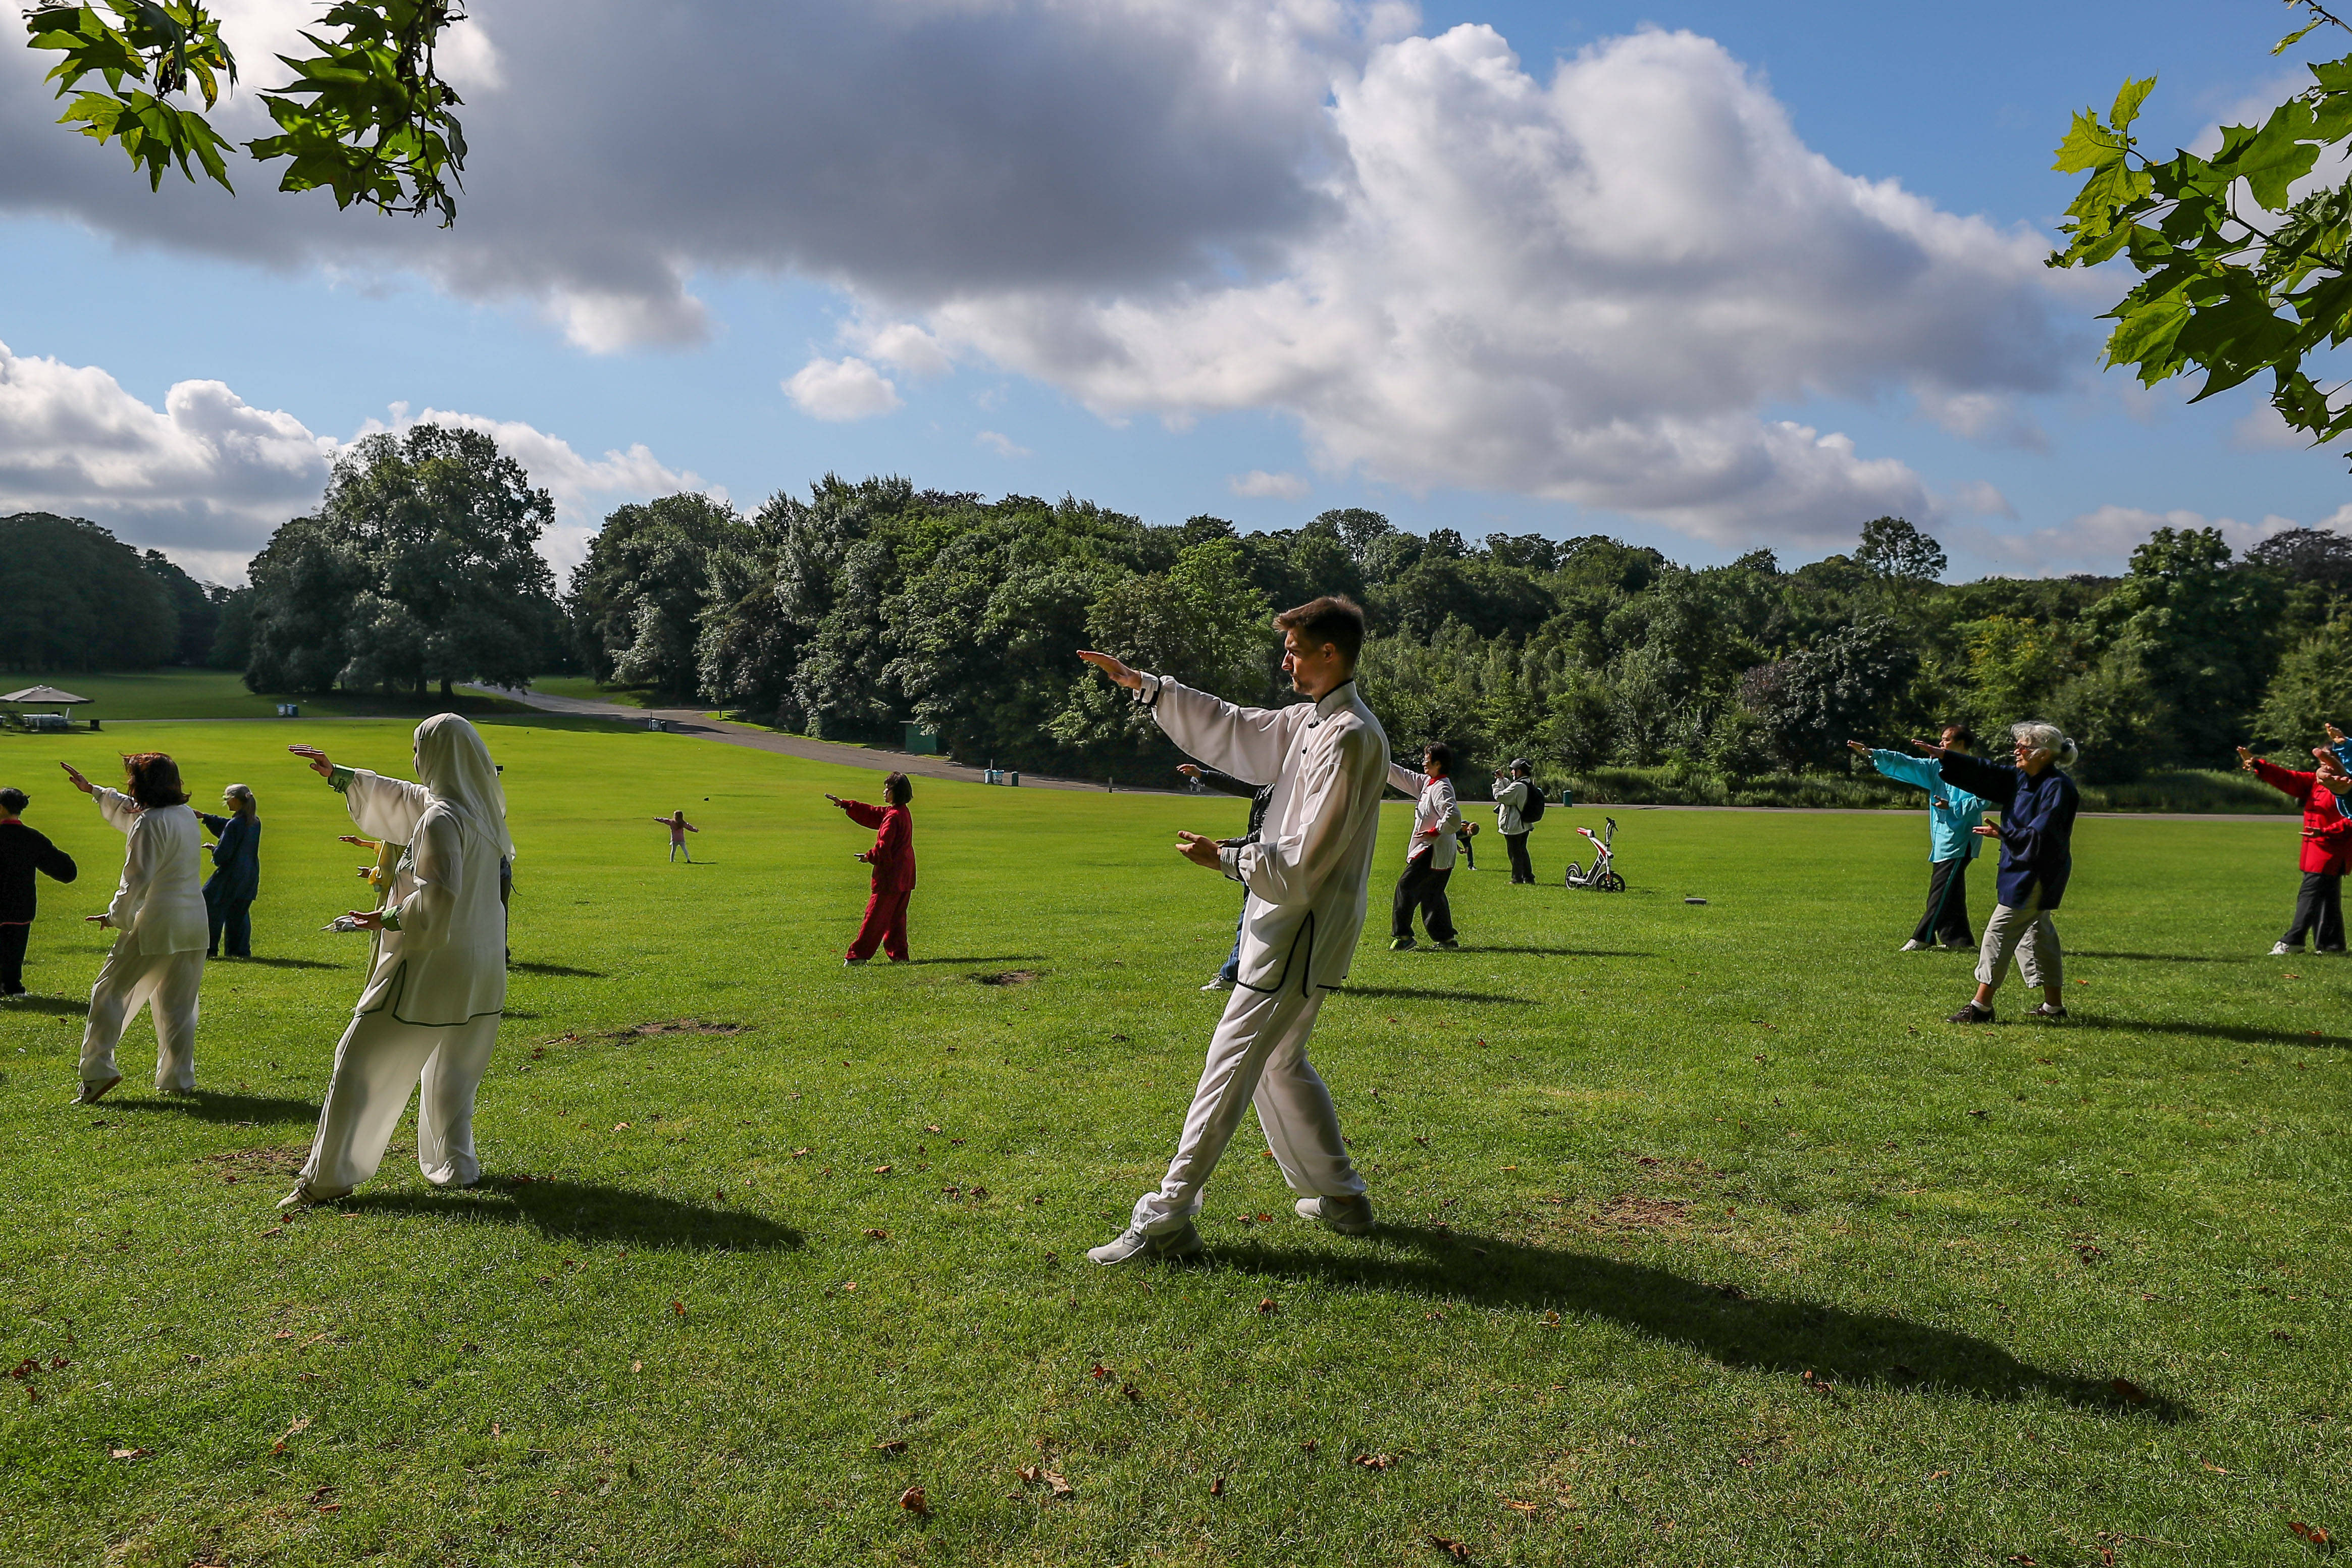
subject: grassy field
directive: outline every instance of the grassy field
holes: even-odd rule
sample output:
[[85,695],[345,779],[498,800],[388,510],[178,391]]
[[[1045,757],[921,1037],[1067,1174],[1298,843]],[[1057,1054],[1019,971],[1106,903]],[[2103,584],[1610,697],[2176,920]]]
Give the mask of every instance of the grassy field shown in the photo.
[[460,691],[453,701],[445,702],[436,695],[421,702],[412,699],[364,694],[256,694],[247,689],[240,674],[233,671],[174,668],[118,673],[78,674],[0,671],[0,691],[13,691],[37,685],[52,686],[92,700],[91,705],[69,710],[79,722],[94,716],[104,725],[121,720],[273,718],[279,701],[297,701],[306,716],[328,717],[439,711],[451,708],[469,713],[528,711],[521,706],[478,692]]
[[[76,795],[35,774],[33,817],[83,860],[79,884],[44,890],[27,1006],[0,1012],[0,1562],[47,1564],[1439,1563],[2291,1563],[2314,1554],[2294,1526],[2352,1531],[2346,1119],[2352,1048],[2342,959],[2266,960],[2295,887],[2291,825],[2085,821],[2065,910],[2076,1023],[1962,1030],[1937,1021],[1968,993],[1963,957],[1896,954],[1924,887],[1925,829],[1912,817],[1619,813],[1626,895],[1507,887],[1498,858],[1454,879],[1465,951],[1391,954],[1370,939],[1315,1044],[1385,1224],[1356,1242],[1298,1223],[1251,1127],[1210,1189],[1204,1266],[1107,1274],[1086,1262],[1168,1156],[1219,1000],[1196,992],[1230,939],[1234,889],[1168,852],[1173,826],[1230,830],[1240,802],[919,785],[917,964],[844,971],[865,842],[818,795],[872,792],[874,776],[677,737],[520,721],[492,725],[519,842],[510,1012],[479,1109],[484,1187],[443,1194],[419,1180],[404,1129],[379,1181],[340,1206],[280,1222],[363,952],[316,929],[356,890],[338,799],[277,748],[301,737],[358,764],[405,766],[404,725],[157,726],[0,748],[0,773],[64,756],[101,775],[117,748],[168,745],[205,795],[234,776],[257,790],[267,828],[255,962],[208,970],[194,1102],[147,1093],[152,1034],[135,1025],[112,1100],[68,1110],[81,1009],[121,846]],[[694,866],[668,866],[653,815],[681,805],[704,826]],[[1579,810],[1538,829],[1538,869],[1555,885]],[[1377,875],[1393,876],[1406,829],[1397,805]]]

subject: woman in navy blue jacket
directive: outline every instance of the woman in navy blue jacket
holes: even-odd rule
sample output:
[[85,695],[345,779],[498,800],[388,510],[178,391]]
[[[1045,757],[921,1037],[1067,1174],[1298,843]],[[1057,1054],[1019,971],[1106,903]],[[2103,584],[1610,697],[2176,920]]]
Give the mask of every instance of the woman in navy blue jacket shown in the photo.
[[2050,914],[2059,907],[2071,873],[2071,833],[2080,803],[2076,786],[2062,769],[2078,760],[2078,747],[2053,724],[2031,721],[2013,726],[2015,766],[2002,766],[1924,742],[1913,745],[1938,759],[1943,778],[2001,811],[2000,826],[1977,827],[1976,833],[2000,840],[1997,908],[1983,934],[1974,998],[1948,1018],[1966,1025],[1993,1021],[1992,999],[2014,956],[2027,984],[2042,986],[2045,1000],[2026,1016],[2049,1020],[2064,1019],[2063,951]]

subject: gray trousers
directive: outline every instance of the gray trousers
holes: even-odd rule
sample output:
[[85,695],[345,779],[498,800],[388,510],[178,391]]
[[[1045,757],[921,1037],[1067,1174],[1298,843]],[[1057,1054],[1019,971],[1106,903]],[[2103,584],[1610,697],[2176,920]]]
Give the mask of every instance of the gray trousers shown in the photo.
[[2063,984],[2063,952],[2058,933],[2049,916],[2041,910],[2039,885],[2023,906],[1998,904],[1985,929],[1974,978],[1979,985],[1996,988],[2004,981],[2013,955],[2027,984],[2046,987]]

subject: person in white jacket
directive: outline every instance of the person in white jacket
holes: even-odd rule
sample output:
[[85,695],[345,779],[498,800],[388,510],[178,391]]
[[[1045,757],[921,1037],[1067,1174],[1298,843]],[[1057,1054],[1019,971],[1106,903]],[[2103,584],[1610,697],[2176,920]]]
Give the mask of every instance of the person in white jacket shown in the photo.
[[92,797],[103,819],[128,837],[126,854],[119,886],[106,912],[86,919],[118,934],[92,988],[80,1059],[78,1104],[93,1104],[121,1080],[114,1055],[123,1030],[142,1005],[149,1006],[158,1039],[155,1088],[165,1094],[192,1094],[195,1084],[194,1046],[199,1014],[199,994],[209,928],[202,890],[202,838],[174,761],[165,753],[125,755],[126,793],[93,785],[78,769],[60,763],[75,787]]
[[501,861],[514,858],[499,773],[478,730],[461,717],[443,712],[417,726],[413,752],[421,784],[336,765],[316,747],[290,747],[341,792],[362,835],[404,847],[379,910],[349,911],[352,925],[375,932],[372,974],[339,1046],[312,1151],[283,1207],[340,1198],[374,1175],[413,1089],[420,1089],[416,1159],[426,1180],[440,1186],[468,1187],[480,1179],[471,1125],[477,1092],[489,1061],[506,992],[506,920],[499,891]]
[[1434,945],[1451,951],[1459,945],[1445,890],[1455,858],[1457,835],[1463,825],[1451,776],[1452,748],[1440,741],[1424,747],[1421,774],[1391,761],[1387,770],[1389,785],[1415,798],[1416,805],[1406,865],[1395,886],[1392,900],[1392,951],[1409,951],[1417,945],[1412,930],[1416,909]]
[[1360,699],[1352,677],[1363,636],[1363,612],[1345,598],[1324,597],[1275,617],[1285,635],[1285,668],[1307,702],[1274,710],[1242,709],[1092,650],[1078,655],[1137,697],[1177,745],[1204,763],[1247,782],[1276,786],[1259,840],[1228,847],[1208,836],[1181,831],[1178,853],[1244,885],[1249,893],[1236,984],[1215,1029],[1173,1161],[1160,1186],[1139,1199],[1124,1233],[1087,1255],[1099,1265],[1188,1257],[1202,1247],[1194,1223],[1205,1184],[1254,1100],[1265,1136],[1304,1217],[1352,1236],[1372,1228],[1372,1208],[1343,1141],[1331,1097],[1305,1053],[1323,997],[1345,980],[1363,921],[1389,758],[1386,733]]

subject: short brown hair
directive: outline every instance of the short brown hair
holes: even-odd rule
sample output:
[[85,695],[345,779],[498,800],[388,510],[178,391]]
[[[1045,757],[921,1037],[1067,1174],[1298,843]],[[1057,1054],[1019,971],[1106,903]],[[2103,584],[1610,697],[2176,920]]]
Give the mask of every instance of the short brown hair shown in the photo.
[[1359,658],[1365,635],[1364,611],[1351,599],[1343,595],[1325,595],[1274,616],[1276,628],[1297,635],[1303,645],[1311,647],[1325,644],[1336,647],[1351,666]]
[[911,781],[905,773],[894,771],[887,775],[884,784],[884,792],[886,798],[891,805],[903,807],[910,802],[912,791]]
[[176,763],[167,752],[127,753],[122,758],[126,775],[127,792],[142,807],[157,808],[184,805],[187,799]]

